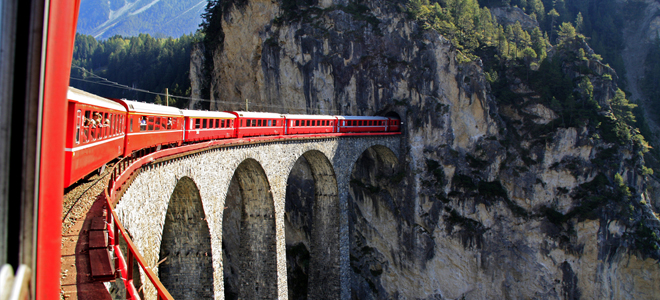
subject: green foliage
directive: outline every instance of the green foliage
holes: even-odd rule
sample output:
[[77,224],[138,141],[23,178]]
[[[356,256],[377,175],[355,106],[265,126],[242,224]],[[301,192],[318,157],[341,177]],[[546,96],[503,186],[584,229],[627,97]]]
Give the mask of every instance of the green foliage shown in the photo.
[[[156,100],[154,95],[108,86],[90,82],[99,82],[97,76],[125,85],[145,90],[163,93],[168,87],[170,94],[181,96],[189,96],[191,91],[189,78],[190,58],[192,43],[201,39],[200,35],[185,35],[177,39],[167,38],[157,39],[145,34],[134,37],[127,37],[115,36],[104,41],[98,41],[91,36],[78,34],[75,40],[71,74],[71,85],[98,95],[115,98],[124,98],[142,101],[152,102]],[[179,101],[179,105],[184,105],[185,101]]]
[[660,239],[655,231],[651,228],[647,226],[644,222],[640,222],[637,227],[634,235],[635,247],[638,251],[646,252],[650,250],[655,251],[660,250]]
[[635,117],[632,111],[637,105],[628,101],[625,97],[625,93],[620,89],[618,89],[615,94],[615,96],[610,102],[614,116],[618,119],[622,120],[628,124],[632,124],[636,122]]
[[442,0],[438,2],[430,3],[429,0],[410,0],[406,6],[406,10],[412,18],[419,21],[423,28],[436,30],[452,42],[458,49],[462,50],[464,55],[469,59],[474,58],[474,50],[481,46],[492,45],[496,37],[497,31],[497,26],[490,13],[489,8],[481,8],[476,0]]

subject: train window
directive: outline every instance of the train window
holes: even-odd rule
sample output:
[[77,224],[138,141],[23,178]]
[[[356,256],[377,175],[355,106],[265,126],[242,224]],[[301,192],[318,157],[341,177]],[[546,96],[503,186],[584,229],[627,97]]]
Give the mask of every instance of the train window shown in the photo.
[[225,127],[225,120],[224,119],[220,121],[220,127],[223,128]]
[[76,127],[75,140],[76,144],[79,144],[80,142],[80,132],[81,114],[81,110],[77,110],[76,123]]
[[271,127],[272,125],[272,120],[268,120],[268,126]]
[[147,126],[147,130],[150,131],[154,130],[154,118],[155,117],[152,116],[148,117]]
[[306,122],[306,126],[310,126],[310,120],[307,120]]
[[155,117],[154,131],[155,130],[161,130],[161,118],[159,117]]
[[256,123],[257,125],[257,120],[256,119],[252,119],[252,127],[256,127],[257,126]]
[[203,119],[202,123],[202,127],[203,129],[208,128],[207,119]]
[[299,122],[300,124],[299,120],[296,120],[295,122],[295,126],[299,126],[300,125]]
[[257,126],[260,127],[262,126],[262,121],[260,118],[257,122]]
[[146,131],[147,129],[147,117],[145,116],[141,116],[139,125],[140,127],[140,131]]
[[195,119],[195,129],[200,129],[201,125],[201,119]]

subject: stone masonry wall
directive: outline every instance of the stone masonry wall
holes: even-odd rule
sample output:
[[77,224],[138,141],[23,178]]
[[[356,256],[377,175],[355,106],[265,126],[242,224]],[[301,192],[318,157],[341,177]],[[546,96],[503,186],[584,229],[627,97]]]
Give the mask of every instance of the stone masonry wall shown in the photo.
[[[319,159],[312,159],[307,153],[314,150],[314,156],[324,155],[332,166],[337,184],[339,204],[339,222],[328,222],[339,224],[340,293],[342,299],[348,299],[350,294],[349,286],[350,276],[349,252],[348,213],[347,199],[351,172],[359,156],[366,150],[375,146],[381,146],[391,150],[398,158],[400,141],[400,136],[376,136],[374,137],[350,137],[319,139],[300,141],[285,141],[255,145],[237,146],[216,149],[154,165],[146,166],[126,191],[116,208],[120,221],[131,234],[136,245],[151,268],[158,274],[158,263],[163,232],[169,201],[179,180],[185,177],[190,178],[197,186],[210,232],[213,273],[213,290],[215,299],[224,299],[222,249],[222,221],[226,197],[230,183],[240,165],[249,159],[260,165],[266,177],[274,209],[276,243],[273,248],[276,249],[277,299],[288,299],[284,221],[286,184],[292,168],[301,156],[306,155],[313,169],[324,170],[325,166],[314,166],[315,161],[323,161]],[[145,282],[145,299],[156,299],[156,292],[149,282]]]

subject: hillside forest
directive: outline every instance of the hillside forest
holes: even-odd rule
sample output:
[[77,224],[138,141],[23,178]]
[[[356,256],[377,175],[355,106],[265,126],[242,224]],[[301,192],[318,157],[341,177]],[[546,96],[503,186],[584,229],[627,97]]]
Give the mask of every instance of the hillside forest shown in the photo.
[[194,43],[200,40],[200,35],[184,35],[178,38],[155,38],[147,34],[143,34],[133,37],[114,36],[105,40],[100,41],[89,35],[76,34],[71,73],[71,86],[105,97],[118,98],[165,104],[165,96],[130,89],[132,88],[164,94],[167,87],[171,96],[169,100],[170,105],[181,107],[187,106],[188,100],[176,96],[189,97],[191,92],[189,75],[191,48]]

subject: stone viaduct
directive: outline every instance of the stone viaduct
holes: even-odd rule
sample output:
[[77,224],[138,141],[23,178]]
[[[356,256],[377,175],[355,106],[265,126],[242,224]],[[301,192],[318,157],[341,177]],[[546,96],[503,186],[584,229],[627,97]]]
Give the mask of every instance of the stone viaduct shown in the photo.
[[[143,256],[175,299],[289,299],[289,294],[304,295],[311,299],[350,299],[349,223],[348,212],[349,183],[357,161],[364,152],[373,153],[381,161],[392,166],[397,165],[400,149],[400,136],[384,136],[335,137],[282,141],[218,148],[146,166],[126,190],[116,207],[117,214]],[[301,193],[308,193],[313,200],[298,204],[286,194],[292,172],[300,173],[301,163],[313,179]],[[303,284],[287,282],[287,264],[295,265],[304,277]],[[155,289],[141,273],[144,299],[156,299]]]

